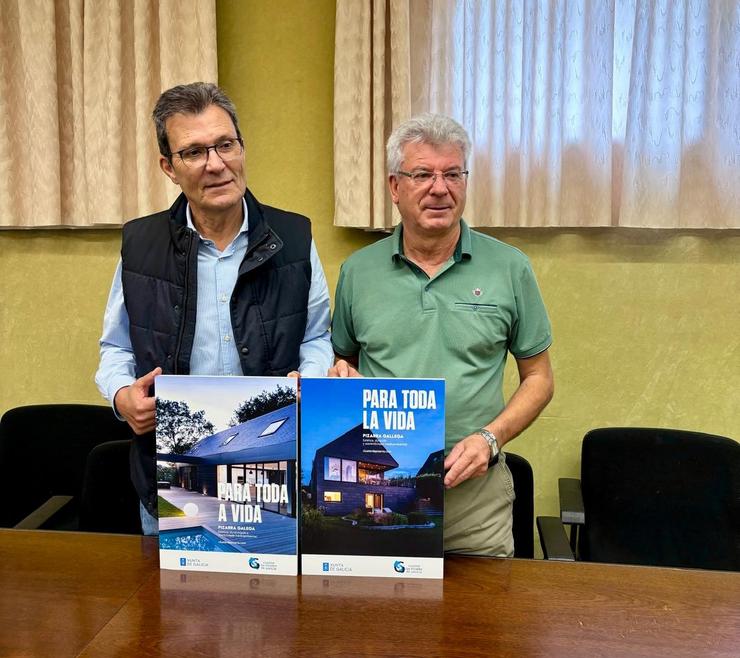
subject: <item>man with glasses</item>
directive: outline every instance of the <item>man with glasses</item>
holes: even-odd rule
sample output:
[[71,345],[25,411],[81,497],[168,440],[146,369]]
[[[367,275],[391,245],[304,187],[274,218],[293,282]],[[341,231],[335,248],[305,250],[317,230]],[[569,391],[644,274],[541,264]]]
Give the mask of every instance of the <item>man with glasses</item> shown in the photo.
[[[446,378],[445,551],[510,557],[513,553],[512,519],[513,485],[501,448],[525,429],[545,407],[553,395],[553,376],[547,352],[552,340],[549,321],[529,261],[519,250],[469,228],[462,218],[466,197],[470,140],[462,125],[445,116],[426,114],[411,119],[394,130],[387,143],[387,162],[391,197],[402,218],[393,235],[353,254],[342,266],[336,292],[332,339],[336,360],[331,376],[415,377]],[[505,405],[502,390],[504,367],[508,351],[516,358],[520,385]]]
[[124,225],[121,254],[105,313],[100,365],[95,379],[99,389],[138,436],[132,445],[132,478],[140,498],[144,534],[157,533],[154,443],[155,407],[152,386],[157,374],[230,375],[325,375],[331,363],[328,289],[306,217],[260,204],[245,186],[243,143],[233,102],[215,85],[201,82],[171,88],[160,95],[153,112],[163,173],[183,191],[169,210],[129,222]]

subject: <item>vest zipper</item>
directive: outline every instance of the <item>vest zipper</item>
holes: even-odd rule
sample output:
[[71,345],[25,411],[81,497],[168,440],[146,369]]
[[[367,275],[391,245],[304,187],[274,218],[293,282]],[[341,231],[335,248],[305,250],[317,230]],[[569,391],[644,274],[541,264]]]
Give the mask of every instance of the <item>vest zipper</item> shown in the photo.
[[179,359],[187,316],[188,301],[190,282],[189,274],[190,266],[192,242],[193,233],[189,230],[187,236],[186,258],[185,269],[185,283],[184,294],[181,311],[177,342],[174,357],[174,362],[173,366],[174,374],[179,374]]

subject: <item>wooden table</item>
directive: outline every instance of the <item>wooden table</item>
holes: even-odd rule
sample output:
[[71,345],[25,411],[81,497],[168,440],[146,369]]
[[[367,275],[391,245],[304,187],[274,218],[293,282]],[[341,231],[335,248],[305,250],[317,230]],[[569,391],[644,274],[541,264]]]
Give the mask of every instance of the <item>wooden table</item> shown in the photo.
[[417,656],[425,658],[436,656],[740,656],[740,574],[606,565],[457,557],[446,559],[444,581],[324,577],[316,576],[299,578],[158,571],[156,542],[146,537],[4,530],[0,531],[0,656]]

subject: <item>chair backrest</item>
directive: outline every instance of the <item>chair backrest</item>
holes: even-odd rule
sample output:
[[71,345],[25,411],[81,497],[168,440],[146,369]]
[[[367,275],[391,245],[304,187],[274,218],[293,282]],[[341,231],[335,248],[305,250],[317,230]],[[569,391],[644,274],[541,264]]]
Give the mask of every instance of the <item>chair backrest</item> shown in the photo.
[[534,493],[533,472],[530,464],[524,457],[506,451],[506,464],[511,471],[516,496],[513,508],[513,530],[515,553],[515,557],[528,558],[534,558],[534,534],[533,530],[534,514]]
[[740,570],[740,444],[730,439],[701,433],[666,429],[630,428],[611,428],[589,431],[583,439],[581,482],[586,523],[580,535],[579,550],[581,559],[592,561],[733,570]]
[[87,458],[79,511],[79,529],[84,531],[141,534],[141,522],[139,510],[139,498],[131,481],[129,462],[131,440],[117,440],[99,444],[93,448]]
[[11,527],[54,495],[70,495],[80,500],[88,455],[95,446],[106,441],[129,439],[132,433],[126,424],[117,420],[109,407],[98,405],[66,404],[21,406],[7,411],[0,420],[0,470],[7,495],[0,506],[0,527]]

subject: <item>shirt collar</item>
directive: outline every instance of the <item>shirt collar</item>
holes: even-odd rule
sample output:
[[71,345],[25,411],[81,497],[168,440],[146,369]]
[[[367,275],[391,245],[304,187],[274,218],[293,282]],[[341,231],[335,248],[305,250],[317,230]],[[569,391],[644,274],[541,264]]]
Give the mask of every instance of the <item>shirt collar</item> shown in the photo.
[[[460,222],[461,232],[453,254],[454,262],[459,262],[464,258],[468,259],[472,257],[472,244],[471,231],[465,221],[461,217]],[[403,226],[401,222],[395,229],[392,238],[392,260],[397,260],[404,256],[403,247]]]
[[[244,233],[245,235],[248,231],[248,211],[246,201],[243,197],[242,199],[243,215],[243,222],[237,235]],[[187,227],[195,232],[202,238],[193,224],[191,211],[189,201],[186,205],[186,219]]]

